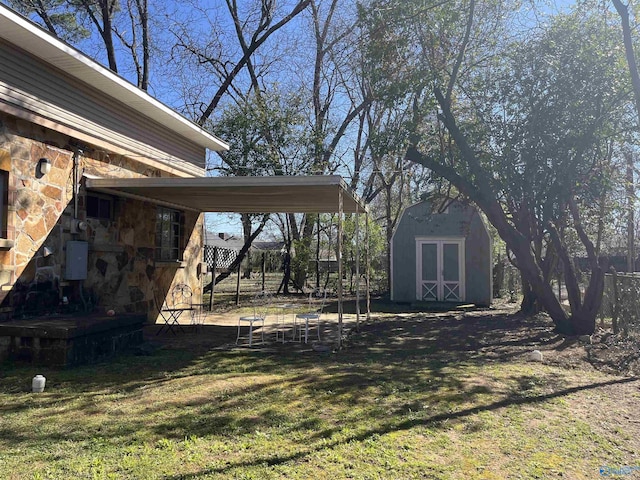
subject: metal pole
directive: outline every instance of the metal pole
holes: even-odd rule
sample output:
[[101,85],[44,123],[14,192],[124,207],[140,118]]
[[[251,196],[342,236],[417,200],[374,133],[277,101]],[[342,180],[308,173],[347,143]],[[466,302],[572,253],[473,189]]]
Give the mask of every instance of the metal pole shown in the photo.
[[266,252],[263,251],[262,254],[261,266],[262,282],[262,291],[265,292],[265,285],[266,265]]
[[365,232],[365,245],[366,267],[366,304],[367,320],[371,319],[370,318],[370,251],[369,218],[368,211],[366,211],[365,214],[366,227]]
[[241,270],[241,266],[242,262],[239,262],[238,265],[237,270],[238,268],[237,275],[236,298],[236,306],[240,306],[240,286]]
[[355,269],[356,271],[356,331],[359,331],[360,321],[360,251],[359,247],[360,243],[359,234],[359,220],[360,216],[358,207],[356,207],[355,223],[355,245],[356,253],[355,251],[356,259]]
[[211,287],[211,291],[209,305],[209,311],[213,311],[214,294],[215,288],[216,272],[218,257],[218,247],[214,247],[213,254],[212,280]]
[[316,289],[320,289],[320,246],[321,240],[320,229],[321,225],[320,220],[320,214],[318,214],[317,219],[317,226],[316,224],[317,232],[316,258]]
[[341,347],[343,324],[343,275],[342,252],[343,219],[343,193],[341,189],[338,194],[338,201],[339,205],[338,212],[338,226],[337,243],[338,277],[339,275],[338,284],[338,337],[337,346],[339,350]]
[[200,274],[199,278],[200,282],[199,289],[199,293],[200,295],[198,303],[200,306],[200,314],[203,315],[205,310],[204,301],[204,287],[206,280],[206,273],[207,269],[203,266],[206,264],[205,253],[206,246],[205,245],[206,238],[205,231],[205,214],[201,213],[199,216],[202,222],[201,225],[201,237],[200,239],[201,243],[200,266]]

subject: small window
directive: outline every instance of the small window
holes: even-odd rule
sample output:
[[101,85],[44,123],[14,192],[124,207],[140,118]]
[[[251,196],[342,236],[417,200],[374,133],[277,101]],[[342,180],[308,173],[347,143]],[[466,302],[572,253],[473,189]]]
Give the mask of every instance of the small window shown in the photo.
[[86,197],[86,211],[87,217],[105,220],[113,220],[113,200],[109,197],[92,194],[88,194]]
[[176,210],[171,209],[164,207],[158,207],[157,211],[156,232],[156,252],[155,256],[156,260],[165,261],[171,261],[180,260],[181,256],[180,246],[181,244],[181,212]]

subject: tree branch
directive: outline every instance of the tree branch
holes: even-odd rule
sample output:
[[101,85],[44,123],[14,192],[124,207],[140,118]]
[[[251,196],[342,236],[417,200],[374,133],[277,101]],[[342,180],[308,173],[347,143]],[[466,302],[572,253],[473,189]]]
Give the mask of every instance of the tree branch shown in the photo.
[[463,41],[457,56],[448,84],[446,95],[447,102],[450,102],[453,89],[457,78],[458,72],[462,64],[471,33],[473,23],[475,7],[475,0],[470,0],[469,10],[469,14]]
[[244,67],[251,56],[272,34],[286,24],[306,8],[311,0],[301,0],[294,8],[291,12],[267,30],[260,38],[256,38],[248,47],[247,51],[243,55],[233,69],[226,77],[216,92],[213,98],[197,122],[201,127],[208,120],[214,110],[217,106],[225,92],[228,90],[235,78]]

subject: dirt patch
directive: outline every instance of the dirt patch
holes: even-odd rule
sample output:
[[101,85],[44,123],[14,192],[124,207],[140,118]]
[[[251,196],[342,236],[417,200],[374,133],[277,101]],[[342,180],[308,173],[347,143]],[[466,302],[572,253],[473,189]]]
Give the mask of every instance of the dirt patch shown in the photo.
[[589,362],[596,368],[605,372],[621,374],[631,376],[640,376],[640,340],[632,338],[623,338],[620,336],[613,335],[611,331],[603,330],[599,330],[596,334],[592,336],[591,344],[585,345],[586,354]]
[[373,315],[374,320],[363,328],[362,335],[351,339],[355,344],[370,341],[370,337],[385,333],[389,342],[427,342],[424,348],[449,359],[483,359],[499,361],[508,361],[516,359],[527,359],[535,349],[541,352],[545,363],[573,369],[596,369],[607,373],[629,376],[640,376],[640,342],[635,339],[623,339],[604,329],[600,329],[589,338],[562,335],[555,332],[553,323],[547,314],[527,315],[519,313],[515,304],[503,304],[490,308],[440,312],[408,312],[400,314]]

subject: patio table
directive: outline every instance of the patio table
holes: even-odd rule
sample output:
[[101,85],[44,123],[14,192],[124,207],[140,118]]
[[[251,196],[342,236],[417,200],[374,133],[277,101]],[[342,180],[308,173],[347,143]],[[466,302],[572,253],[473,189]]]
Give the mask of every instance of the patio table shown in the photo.
[[[280,313],[278,317],[278,322],[276,332],[276,341],[278,340],[280,332],[282,334],[282,343],[285,343],[285,332],[284,328],[286,323],[286,317],[290,311],[297,308],[297,304],[280,304],[275,306],[280,309]],[[292,311],[291,313],[293,316],[293,337],[295,340],[296,328],[297,327],[295,314],[294,316]]]

